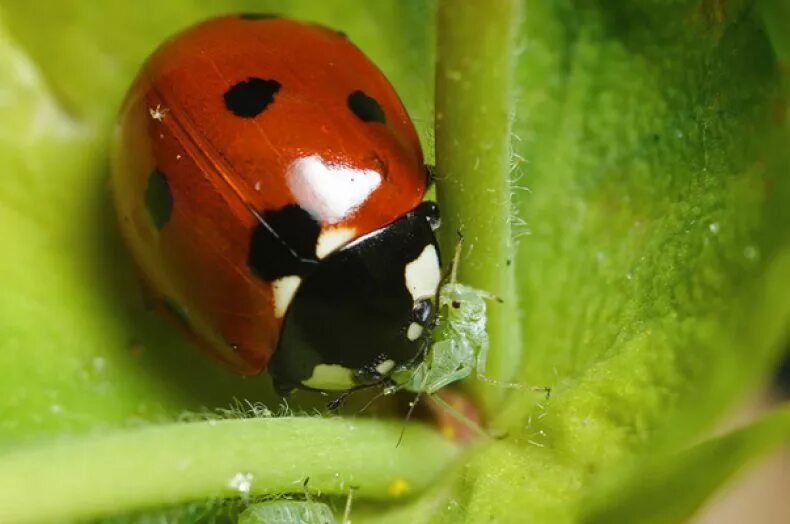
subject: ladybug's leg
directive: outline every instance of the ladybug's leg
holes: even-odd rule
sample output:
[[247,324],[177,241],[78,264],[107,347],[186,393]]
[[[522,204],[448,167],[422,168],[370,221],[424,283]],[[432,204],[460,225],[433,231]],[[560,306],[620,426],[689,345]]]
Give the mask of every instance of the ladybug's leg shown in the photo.
[[341,392],[336,398],[332,400],[327,404],[327,408],[331,411],[337,411],[341,407],[342,407],[346,400],[351,394],[356,389],[351,389]]

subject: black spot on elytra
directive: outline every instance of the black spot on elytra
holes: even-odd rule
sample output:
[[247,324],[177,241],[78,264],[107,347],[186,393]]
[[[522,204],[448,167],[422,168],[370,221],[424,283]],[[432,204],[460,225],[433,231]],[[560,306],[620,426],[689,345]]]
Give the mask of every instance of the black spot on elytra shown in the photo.
[[224,95],[225,104],[228,109],[237,116],[245,118],[254,118],[266,109],[268,105],[272,103],[275,95],[281,89],[281,84],[275,80],[269,80],[256,77],[251,77],[246,80],[237,83],[230,88]]
[[156,169],[149,174],[145,195],[145,204],[150,218],[156,228],[161,230],[169,220],[172,214],[173,203],[173,199],[167,179],[164,173]]
[[279,14],[267,13],[242,13],[238,15],[240,19],[253,21],[256,20],[266,20],[279,18],[280,16]]
[[251,238],[248,265],[255,274],[266,281],[271,281],[287,275],[302,275],[317,263],[315,252],[317,240],[320,233],[320,224],[306,211],[297,205],[288,205],[278,210],[265,212],[261,216],[261,222],[256,226]]
[[347,104],[350,110],[361,120],[365,122],[373,122],[386,123],[386,118],[383,110],[379,104],[374,98],[370,97],[360,90],[356,90],[347,97]]

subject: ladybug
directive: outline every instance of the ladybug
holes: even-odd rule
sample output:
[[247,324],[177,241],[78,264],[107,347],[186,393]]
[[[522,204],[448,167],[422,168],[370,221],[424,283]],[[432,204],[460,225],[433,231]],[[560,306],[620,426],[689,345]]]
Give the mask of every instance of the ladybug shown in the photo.
[[435,313],[434,301],[441,278],[439,250],[434,232],[440,222],[436,204],[422,201],[429,179],[416,131],[395,90],[373,63],[341,33],[321,26],[268,15],[229,15],[205,21],[164,42],[143,65],[123,103],[113,147],[111,187],[124,238],[141,275],[150,302],[189,333],[208,351],[241,374],[256,374],[268,368],[277,391],[284,395],[297,388],[324,391],[346,391],[391,382],[393,374],[416,367],[423,359]]

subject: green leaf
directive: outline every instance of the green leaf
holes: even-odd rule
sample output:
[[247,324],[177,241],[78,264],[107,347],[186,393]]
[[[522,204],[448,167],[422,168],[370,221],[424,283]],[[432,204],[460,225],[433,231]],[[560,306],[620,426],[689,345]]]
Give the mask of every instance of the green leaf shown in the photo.
[[[689,450],[724,412],[770,372],[786,339],[790,307],[790,176],[787,8],[783,1],[703,0],[612,2],[552,1],[438,2],[402,1],[163,2],[101,3],[47,0],[40,2],[0,2],[0,159],[7,175],[0,187],[0,236],[7,247],[0,261],[0,414],[0,508],[31,518],[85,516],[215,497],[231,453],[235,469],[257,468],[260,493],[301,492],[273,478],[280,472],[317,478],[332,472],[365,479],[351,518],[374,522],[556,522],[613,517],[640,522],[662,507],[661,522],[685,518],[738,465],[786,434],[786,412],[753,429]],[[345,456],[386,461],[395,428],[383,421],[366,421],[362,432],[346,432],[342,421],[310,419],[258,421],[241,432],[276,450],[293,443],[295,451],[270,460],[323,456],[327,463],[280,463],[264,472],[267,456],[244,458],[231,430],[220,432],[195,467],[211,482],[178,490],[145,477],[184,431],[196,437],[207,426],[178,424],[128,429],[133,423],[170,422],[181,412],[226,406],[235,398],[276,403],[266,377],[238,378],[198,354],[170,327],[143,310],[132,271],[118,237],[106,189],[107,152],[118,104],[141,61],[163,38],[201,18],[226,11],[278,11],[343,29],[387,73],[412,114],[425,144],[432,143],[433,60],[437,58],[439,199],[446,213],[445,253],[459,224],[466,234],[463,280],[503,296],[504,305],[490,304],[491,375],[553,388],[552,398],[480,384],[474,390],[502,439],[473,446],[435,481],[431,478],[454,456],[451,447],[410,426],[405,439],[413,455],[396,461],[382,477],[350,460],[318,454],[336,437]],[[59,477],[70,489],[50,491],[53,506],[12,490],[23,474],[38,480]],[[659,504],[670,486],[678,490],[685,463],[693,465],[697,488],[675,505]],[[393,478],[411,479],[413,499],[391,507],[381,504]],[[128,475],[102,459],[100,451],[137,460],[140,469]],[[201,449],[200,439],[185,438],[174,459]],[[92,493],[110,497],[115,489],[127,496],[97,508]],[[98,488],[89,473],[98,466],[114,482]],[[327,479],[315,488],[342,496],[344,491]],[[647,474],[663,480],[643,487],[636,482]],[[309,395],[294,400],[310,407]]]
[[705,442],[679,454],[671,460],[653,460],[619,479],[604,489],[596,491],[586,505],[583,522],[593,523],[620,522],[632,519],[634,515],[639,515],[639,521],[647,523],[679,522],[687,520],[714,491],[722,483],[755,457],[787,441],[790,437],[790,408],[786,408],[747,427]]

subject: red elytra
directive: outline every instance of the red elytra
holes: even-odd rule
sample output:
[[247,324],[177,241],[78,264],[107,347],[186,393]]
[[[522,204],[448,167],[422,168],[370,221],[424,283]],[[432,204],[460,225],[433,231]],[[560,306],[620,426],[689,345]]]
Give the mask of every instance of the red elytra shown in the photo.
[[372,62],[342,34],[317,25],[279,18],[234,15],[213,19],[193,27],[165,42],[143,65],[122,106],[113,155],[112,188],[124,235],[156,307],[180,321],[208,350],[240,373],[255,374],[265,368],[276,346],[282,322],[282,311],[276,311],[273,285],[250,270],[251,237],[259,223],[257,215],[295,204],[315,218],[320,228],[323,255],[402,216],[420,203],[426,188],[425,168],[418,138],[407,113],[392,86]]

